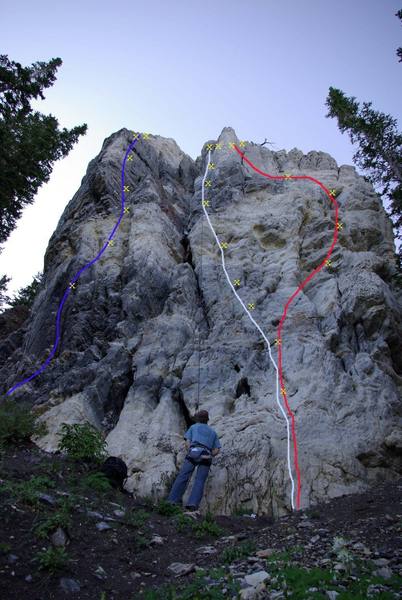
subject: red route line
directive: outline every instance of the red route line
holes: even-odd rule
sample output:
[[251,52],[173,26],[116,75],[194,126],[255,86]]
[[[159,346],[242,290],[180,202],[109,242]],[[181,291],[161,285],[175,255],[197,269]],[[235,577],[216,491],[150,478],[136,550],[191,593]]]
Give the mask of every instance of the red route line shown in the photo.
[[305,179],[313,181],[322,188],[334,205],[335,209],[335,224],[333,240],[329,250],[325,258],[307,277],[290,297],[286,303],[279,323],[277,336],[278,342],[278,366],[281,390],[288,413],[291,419],[292,434],[294,445],[294,459],[297,478],[297,497],[296,504],[298,510],[300,507],[301,482],[298,460],[298,454],[294,415],[289,406],[283,378],[282,365],[282,354],[281,333],[288,309],[292,301],[312,278],[317,273],[324,267],[326,262],[331,255],[338,237],[338,204],[328,189],[318,180],[312,177],[306,175],[300,176],[274,176],[264,172],[254,165],[235,144],[234,148],[246,163],[259,174],[270,179]]

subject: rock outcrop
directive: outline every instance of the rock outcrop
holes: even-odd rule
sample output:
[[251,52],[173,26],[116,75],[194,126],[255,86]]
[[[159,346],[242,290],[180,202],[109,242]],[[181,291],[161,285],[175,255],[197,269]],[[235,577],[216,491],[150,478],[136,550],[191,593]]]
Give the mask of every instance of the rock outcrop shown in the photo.
[[[261,513],[285,514],[290,508],[286,424],[276,402],[276,376],[266,345],[226,283],[219,249],[207,223],[201,205],[201,184],[207,158],[207,144],[196,162],[182,152],[173,140],[151,135],[137,144],[125,169],[126,202],[130,210],[122,220],[114,242],[94,265],[83,273],[65,305],[61,322],[61,341],[55,358],[41,375],[15,391],[11,397],[33,401],[47,423],[50,433],[36,442],[47,451],[56,450],[60,424],[88,421],[106,433],[109,451],[127,461],[131,475],[127,486],[142,495],[164,496],[184,456],[183,435],[196,409],[207,408],[224,449],[212,466],[202,507],[225,514],[243,507]],[[396,274],[392,225],[371,185],[350,166],[339,166],[326,152],[274,151],[247,142],[245,155],[265,172],[311,175],[337,191],[342,227],[329,269],[321,270],[292,303],[284,325],[282,343],[284,375],[290,405],[295,417],[301,479],[301,506],[365,489],[377,479],[392,479],[401,469],[402,438],[400,393],[402,380],[401,295],[394,283]],[[332,241],[334,223],[333,210],[324,192],[313,182],[303,180],[271,181],[251,170],[229,146],[238,139],[232,128],[225,128],[214,144],[208,212],[219,239],[229,243],[224,255],[229,276],[241,280],[238,292],[244,302],[256,304],[252,315],[273,342],[285,303],[305,277],[323,260]],[[0,380],[3,392],[32,373],[45,360],[54,342],[57,305],[76,272],[98,254],[120,214],[120,186],[122,159],[134,136],[124,128],[106,140],[98,157],[91,162],[79,190],[67,206],[46,250],[43,283],[22,334],[11,333],[0,345]]]

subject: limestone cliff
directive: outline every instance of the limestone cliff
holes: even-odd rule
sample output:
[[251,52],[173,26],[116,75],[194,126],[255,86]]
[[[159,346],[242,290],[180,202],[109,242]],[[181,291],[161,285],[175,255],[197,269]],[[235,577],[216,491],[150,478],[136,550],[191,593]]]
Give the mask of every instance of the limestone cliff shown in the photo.
[[[225,514],[242,507],[280,515],[290,509],[290,483],[287,468],[287,439],[285,422],[276,402],[276,378],[266,345],[230,289],[223,272],[220,251],[207,224],[201,205],[201,184],[207,157],[206,144],[195,162],[170,139],[152,135],[137,144],[125,170],[126,202],[131,211],[123,218],[114,243],[93,266],[82,275],[63,309],[60,348],[47,370],[13,393],[13,399],[28,399],[40,408],[51,432],[37,443],[49,451],[56,449],[59,424],[87,420],[106,432],[110,454],[122,455],[132,472],[128,486],[142,494],[164,495],[183,458],[182,436],[196,408],[207,408],[224,448],[211,470],[202,506]],[[392,226],[373,187],[350,166],[339,166],[326,152],[274,151],[247,142],[246,155],[266,173],[311,175],[337,191],[342,226],[330,268],[320,271],[291,305],[283,331],[283,364],[289,402],[295,417],[302,488],[301,506],[367,488],[376,479],[392,479],[401,469],[401,403],[402,361],[400,293],[394,287],[395,264]],[[238,141],[232,128],[225,128],[214,144],[208,212],[219,238],[227,241],[226,264],[230,277],[242,281],[238,291],[244,302],[254,302],[253,316],[272,342],[285,303],[303,279],[323,260],[333,238],[333,210],[323,191],[311,181],[271,181],[252,171],[228,145]],[[0,380],[3,392],[41,366],[54,342],[57,306],[73,275],[99,252],[117,220],[120,209],[121,161],[134,136],[124,128],[106,140],[99,155],[90,163],[81,186],[65,210],[46,250],[44,283],[28,319],[20,329],[2,340],[0,347]]]

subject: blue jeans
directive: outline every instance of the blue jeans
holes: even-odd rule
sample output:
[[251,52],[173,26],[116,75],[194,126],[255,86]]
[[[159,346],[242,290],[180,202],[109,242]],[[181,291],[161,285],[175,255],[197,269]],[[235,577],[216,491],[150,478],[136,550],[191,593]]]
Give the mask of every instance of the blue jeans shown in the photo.
[[183,464],[179,473],[176,478],[167,500],[174,503],[181,503],[185,491],[188,483],[195,468],[197,467],[197,470],[195,479],[189,499],[187,501],[187,506],[193,506],[198,508],[202,498],[205,483],[210,469],[210,465],[193,465],[190,461],[186,459]]

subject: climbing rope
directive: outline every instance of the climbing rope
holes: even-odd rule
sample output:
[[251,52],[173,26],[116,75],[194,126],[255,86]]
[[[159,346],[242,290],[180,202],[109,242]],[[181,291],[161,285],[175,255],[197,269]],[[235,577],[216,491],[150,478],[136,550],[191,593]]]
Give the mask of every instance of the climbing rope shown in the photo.
[[203,210],[209,226],[221,252],[222,266],[227,280],[234,294],[241,305],[252,322],[261,334],[267,344],[270,359],[276,371],[276,399],[278,406],[286,421],[287,431],[287,459],[289,476],[291,481],[291,502],[292,508],[294,511],[294,482],[292,474],[290,458],[290,434],[289,421],[279,399],[279,371],[276,363],[272,356],[270,343],[268,339],[261,328],[251,315],[249,311],[237,293],[226,270],[224,254],[222,246],[220,241],[216,234],[211,222],[207,211],[205,207],[204,187],[211,156],[211,152],[209,149],[206,170],[202,181],[201,196],[201,202]]
[[[197,405],[197,410],[199,409],[200,399],[200,391],[201,369],[201,365],[200,367],[201,359],[201,350],[200,327],[198,323],[198,382]],[[200,293],[202,293],[202,280],[203,264],[202,260],[203,252],[204,221],[202,218],[201,225],[201,232],[200,255],[200,274],[198,280]],[[208,160],[205,172],[202,181],[202,200],[204,200],[204,186],[208,171],[208,166],[209,160]]]

